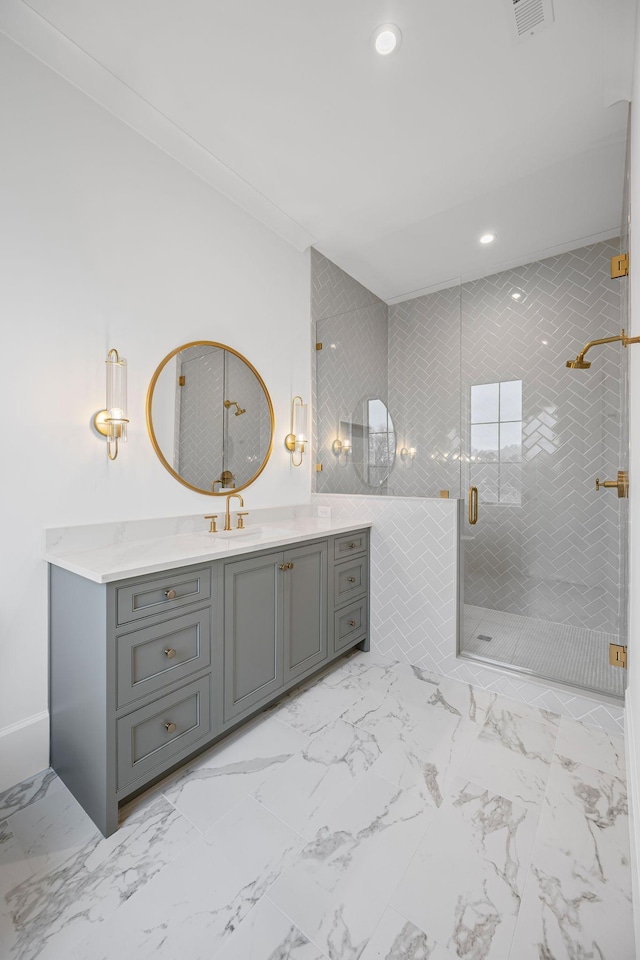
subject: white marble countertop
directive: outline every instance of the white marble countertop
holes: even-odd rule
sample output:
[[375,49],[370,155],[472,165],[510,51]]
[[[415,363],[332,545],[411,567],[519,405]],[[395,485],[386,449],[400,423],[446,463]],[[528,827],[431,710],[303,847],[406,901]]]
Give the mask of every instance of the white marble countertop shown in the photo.
[[[307,539],[316,539],[370,527],[373,522],[317,518],[312,516],[285,516],[281,519],[272,517],[275,511],[265,511],[269,519],[257,517],[241,531],[210,533],[206,530],[207,523],[198,518],[203,530],[180,530],[189,524],[176,524],[175,532],[166,533],[167,521],[159,521],[158,529],[166,528],[162,535],[153,536],[153,521],[145,521],[144,536],[135,539],[126,528],[127,524],[101,524],[94,527],[64,528],[46,531],[44,553],[44,560],[98,583],[104,583],[212,560],[231,558],[264,549],[282,547]],[[113,532],[113,543],[106,542]],[[88,546],[92,542],[99,542],[99,546]],[[93,528],[96,532],[93,538],[90,532]]]

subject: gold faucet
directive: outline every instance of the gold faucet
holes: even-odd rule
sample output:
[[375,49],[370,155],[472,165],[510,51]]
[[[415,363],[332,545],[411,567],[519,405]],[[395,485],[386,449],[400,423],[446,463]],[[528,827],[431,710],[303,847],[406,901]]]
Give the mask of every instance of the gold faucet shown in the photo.
[[240,500],[240,504],[243,508],[244,504],[243,499],[241,495],[237,493],[233,494],[229,494],[226,499],[226,509],[225,516],[224,531],[229,531],[233,528],[231,526],[230,509],[230,501],[232,498],[236,498]]

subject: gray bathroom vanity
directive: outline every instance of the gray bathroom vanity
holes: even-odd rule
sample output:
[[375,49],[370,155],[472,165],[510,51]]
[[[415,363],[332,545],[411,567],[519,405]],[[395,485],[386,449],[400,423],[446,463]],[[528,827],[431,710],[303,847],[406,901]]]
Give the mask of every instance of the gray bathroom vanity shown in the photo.
[[[368,650],[369,584],[369,530],[364,526],[348,529],[310,519],[270,532],[267,525],[253,536],[229,540],[202,537],[199,533],[112,548],[50,555],[50,645],[51,765],[106,837],[118,828],[118,805],[223,736],[354,646]],[[118,562],[124,572],[153,571],[118,577]],[[175,564],[175,555],[187,556],[189,562]]]

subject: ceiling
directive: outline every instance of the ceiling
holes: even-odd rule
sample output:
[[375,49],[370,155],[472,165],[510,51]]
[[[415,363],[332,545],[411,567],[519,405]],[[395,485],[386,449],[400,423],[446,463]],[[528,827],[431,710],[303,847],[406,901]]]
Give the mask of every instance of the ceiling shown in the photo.
[[[132,101],[126,120],[300,248],[310,243],[385,300],[394,302],[462,276],[469,278],[615,234],[620,224],[628,100],[632,73],[635,0],[554,0],[555,21],[546,29],[519,42],[513,39],[511,0],[268,0],[27,0],[8,0],[0,27],[115,113],[125,113],[124,100]],[[370,37],[376,25],[394,21],[404,34],[400,48],[388,58],[375,54]],[[481,247],[477,237],[490,230],[498,236],[492,245]]]

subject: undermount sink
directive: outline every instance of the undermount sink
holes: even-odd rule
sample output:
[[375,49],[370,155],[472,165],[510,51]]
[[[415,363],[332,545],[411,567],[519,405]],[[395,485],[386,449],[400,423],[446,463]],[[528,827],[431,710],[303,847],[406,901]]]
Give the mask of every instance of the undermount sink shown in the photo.
[[271,527],[257,526],[248,526],[241,529],[233,529],[229,531],[220,531],[220,536],[229,539],[234,540],[246,537],[277,538],[291,535],[291,531],[284,529]]

